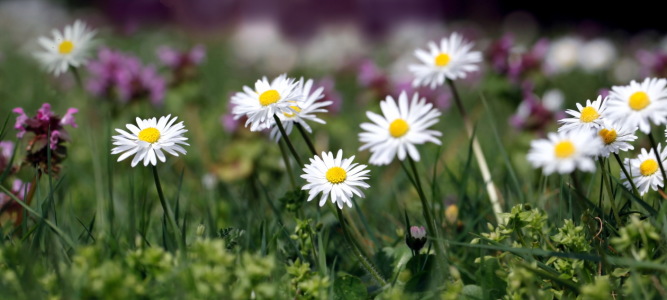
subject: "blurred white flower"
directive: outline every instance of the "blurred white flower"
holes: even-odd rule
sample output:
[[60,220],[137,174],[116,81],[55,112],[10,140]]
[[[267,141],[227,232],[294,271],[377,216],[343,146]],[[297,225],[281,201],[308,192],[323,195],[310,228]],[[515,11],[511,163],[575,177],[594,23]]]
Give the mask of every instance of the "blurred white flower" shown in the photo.
[[567,132],[549,133],[546,139],[533,140],[531,143],[531,148],[527,156],[528,161],[532,164],[534,168],[542,168],[544,174],[548,175],[556,172],[560,174],[567,174],[572,172],[577,169],[587,172],[592,172],[596,169],[593,157],[599,153],[599,150],[602,146],[602,141],[591,132],[587,130],[576,130]]
[[580,50],[583,43],[578,37],[568,36],[556,40],[551,43],[547,52],[545,59],[545,71],[549,73],[557,73],[569,71],[577,66]]
[[461,78],[465,78],[471,72],[477,71],[479,68],[478,64],[482,59],[482,54],[478,51],[472,51],[473,44],[463,39],[463,36],[457,33],[452,33],[450,36],[442,39],[439,45],[432,41],[428,43],[428,51],[420,49],[415,50],[415,54],[420,61],[420,64],[413,64],[409,66],[409,70],[414,74],[415,78],[413,82],[413,86],[430,86],[432,90],[437,86],[444,84],[445,79],[455,80]]
[[250,64],[256,67],[261,71],[268,73],[282,73],[290,71],[296,63],[298,55],[297,48],[282,35],[276,23],[270,20],[262,19],[246,21],[238,26],[232,36],[232,49],[242,64]]
[[638,127],[643,132],[648,134],[651,130],[651,122],[655,125],[661,125],[667,123],[667,80],[663,78],[646,78],[643,82],[639,83],[633,80],[626,86],[613,86],[609,96],[605,117],[624,126],[631,128]]
[[633,58],[626,57],[622,57],[614,63],[612,71],[613,77],[617,82],[628,82],[635,79],[639,77],[640,71],[640,66],[637,60]]
[[353,24],[343,24],[339,25],[332,25],[320,28],[316,35],[303,47],[302,62],[306,67],[322,71],[335,71],[364,56],[368,51],[368,47],[365,42],[365,39],[357,26]]
[[69,67],[78,67],[84,64],[87,60],[89,53],[94,42],[93,38],[95,34],[95,30],[89,30],[82,21],[78,20],[72,25],[66,26],[62,32],[54,29],[52,32],[53,37],[50,39],[45,37],[41,37],[37,40],[42,47],[41,51],[34,53],[35,56],[49,72],[53,73],[57,76],[67,71]]
[[592,72],[608,69],[615,63],[617,56],[617,52],[615,46],[609,39],[599,38],[587,42],[581,47],[578,60],[580,65],[585,71]]

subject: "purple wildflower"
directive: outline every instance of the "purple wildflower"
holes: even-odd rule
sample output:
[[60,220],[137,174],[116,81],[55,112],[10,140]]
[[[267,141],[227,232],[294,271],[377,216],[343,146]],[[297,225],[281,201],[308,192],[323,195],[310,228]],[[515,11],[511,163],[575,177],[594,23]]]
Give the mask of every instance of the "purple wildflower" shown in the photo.
[[0,144],[0,173],[5,171],[11,159],[12,154],[14,150],[14,143],[10,141],[1,141]]
[[561,118],[565,117],[561,107],[563,100],[562,92],[556,90],[552,90],[545,92],[541,99],[533,92],[532,84],[525,84],[523,100],[518,107],[516,113],[510,117],[510,124],[516,128],[522,130],[534,131],[542,133],[548,125]]
[[[17,137],[23,138],[27,132],[31,137],[28,143],[26,161],[45,170],[48,164],[47,159],[48,155],[46,146],[48,145],[51,150],[52,166],[56,171],[59,167],[58,165],[66,156],[66,149],[63,143],[70,140],[69,135],[63,125],[68,125],[76,128],[77,126],[73,115],[79,111],[75,108],[70,108],[62,118],[54,114],[49,103],[44,103],[37,111],[36,115],[32,117],[28,117],[22,108],[16,108],[12,111],[17,114],[17,120],[14,127],[18,130]],[[48,139],[50,133],[50,140]]]
[[[5,194],[7,193],[0,192],[0,215],[9,215],[14,221],[15,225],[19,224],[22,218],[21,210],[22,206],[14,201],[14,198],[10,195]],[[31,184],[20,180],[16,178],[13,182],[11,190],[11,194],[17,198],[25,202],[26,192],[30,190]],[[4,217],[2,220],[5,221]]]
[[162,64],[170,68],[172,73],[172,79],[171,84],[176,85],[186,81],[195,77],[197,73],[197,69],[196,67],[202,63],[206,55],[206,48],[202,45],[197,45],[188,51],[181,52],[168,46],[162,46],[157,50],[157,54]]
[[87,83],[87,88],[92,94],[102,97],[114,98],[118,101],[125,103],[136,100],[147,98],[155,105],[161,105],[165,95],[166,83],[164,79],[156,71],[154,67],[150,65],[144,66],[138,58],[121,52],[107,49],[100,49],[97,60],[91,61],[88,65],[88,69],[91,75]]

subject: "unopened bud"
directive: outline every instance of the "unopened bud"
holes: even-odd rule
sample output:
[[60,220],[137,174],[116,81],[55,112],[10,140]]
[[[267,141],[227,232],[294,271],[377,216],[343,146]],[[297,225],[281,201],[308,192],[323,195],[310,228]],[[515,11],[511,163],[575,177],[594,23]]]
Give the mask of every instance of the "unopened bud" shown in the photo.
[[409,232],[406,236],[406,243],[413,251],[418,252],[425,244],[427,240],[426,235],[426,229],[422,226],[411,226]]

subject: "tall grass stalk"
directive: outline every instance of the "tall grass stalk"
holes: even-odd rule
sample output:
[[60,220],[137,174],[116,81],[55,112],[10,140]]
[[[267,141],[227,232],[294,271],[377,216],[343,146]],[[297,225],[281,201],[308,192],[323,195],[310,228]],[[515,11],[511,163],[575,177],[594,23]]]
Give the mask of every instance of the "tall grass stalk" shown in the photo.
[[446,79],[447,83],[451,90],[454,100],[463,120],[466,131],[471,139],[473,139],[472,146],[473,144],[473,151],[479,166],[492,207],[496,220],[499,224],[504,222],[501,214],[503,213],[497,189],[494,183],[486,160],[476,135],[473,134],[473,126],[465,109],[457,89],[454,83],[451,79]]

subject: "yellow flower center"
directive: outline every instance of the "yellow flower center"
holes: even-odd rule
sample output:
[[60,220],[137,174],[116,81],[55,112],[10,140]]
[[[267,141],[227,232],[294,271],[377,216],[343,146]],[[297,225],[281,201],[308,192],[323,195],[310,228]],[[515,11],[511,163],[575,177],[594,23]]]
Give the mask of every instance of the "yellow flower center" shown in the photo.
[[613,129],[609,130],[607,129],[603,129],[599,131],[599,135],[603,140],[606,145],[608,145],[614,142],[616,142],[615,141],[617,137],[617,132]]
[[294,117],[296,114],[297,113],[301,111],[301,109],[297,106],[289,106],[296,112],[285,112],[284,115],[289,118]]
[[262,106],[267,106],[271,104],[276,103],[279,99],[280,101],[280,94],[275,90],[268,90],[264,92],[259,96],[259,101]]
[[450,61],[451,59],[449,55],[445,53],[440,53],[439,55],[435,57],[435,65],[439,67],[443,67],[447,65]]
[[138,139],[142,141],[150,143],[154,143],[158,141],[161,135],[159,130],[155,128],[151,127],[150,127],[140,131],[138,135]]
[[646,93],[642,91],[638,91],[640,92],[636,92],[630,96],[629,100],[629,104],[630,108],[637,111],[641,110],[648,106],[651,102],[650,99]]
[[569,141],[563,141],[555,145],[555,156],[558,158],[567,158],[574,154],[576,149],[573,143]]
[[65,40],[59,44],[58,48],[58,52],[61,54],[67,54],[71,53],[74,49],[74,45],[71,41],[67,40]]
[[389,129],[390,135],[396,138],[398,138],[404,135],[408,132],[409,128],[409,127],[408,123],[404,120],[399,118],[395,120],[390,124]]
[[585,123],[587,123],[591,122],[595,120],[600,116],[596,109],[590,106],[586,106],[581,112],[580,120]]
[[641,163],[639,168],[640,170],[641,175],[646,176],[652,175],[653,174],[657,171],[659,167],[657,162],[653,159],[648,159]]
[[329,182],[333,184],[337,184],[341,183],[345,181],[347,177],[347,173],[346,172],[343,168],[339,167],[331,167],[326,173],[326,178]]

